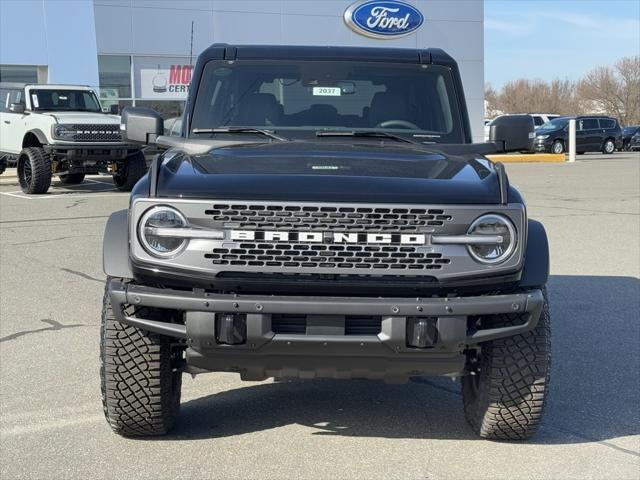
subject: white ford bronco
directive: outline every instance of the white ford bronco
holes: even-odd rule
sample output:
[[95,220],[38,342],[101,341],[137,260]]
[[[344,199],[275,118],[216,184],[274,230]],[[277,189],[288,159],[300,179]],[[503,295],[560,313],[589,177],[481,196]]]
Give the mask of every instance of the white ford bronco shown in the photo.
[[52,175],[57,175],[62,183],[67,185],[82,183],[86,174],[105,173],[113,175],[115,185],[121,190],[129,191],[146,172],[145,157],[138,146],[123,143],[120,131],[120,119],[118,115],[104,112],[95,91],[89,86],[59,85],[12,84],[1,83],[0,88],[0,164],[15,165],[21,189],[26,193],[33,194],[46,193],[51,183]]

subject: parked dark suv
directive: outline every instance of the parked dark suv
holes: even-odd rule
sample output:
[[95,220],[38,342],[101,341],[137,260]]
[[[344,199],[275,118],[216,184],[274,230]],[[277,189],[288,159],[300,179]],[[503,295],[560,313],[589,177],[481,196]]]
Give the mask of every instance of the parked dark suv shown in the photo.
[[622,148],[622,130],[616,118],[601,116],[578,116],[576,117],[559,117],[544,124],[536,130],[536,136],[533,149],[537,152],[549,152],[559,154],[564,153],[567,149],[568,141],[569,119],[576,118],[576,153],[593,152],[599,152],[610,154],[614,152],[616,148]]
[[640,134],[640,125],[635,125],[633,126],[628,126],[623,129],[622,138],[622,150],[631,150],[631,141],[634,136]]

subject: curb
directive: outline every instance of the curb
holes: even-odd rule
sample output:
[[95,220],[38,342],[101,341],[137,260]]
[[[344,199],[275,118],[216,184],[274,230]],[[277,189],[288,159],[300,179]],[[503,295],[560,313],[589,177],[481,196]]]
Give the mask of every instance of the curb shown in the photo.
[[487,155],[487,158],[495,162],[512,163],[561,163],[565,162],[565,154],[499,154],[497,155]]

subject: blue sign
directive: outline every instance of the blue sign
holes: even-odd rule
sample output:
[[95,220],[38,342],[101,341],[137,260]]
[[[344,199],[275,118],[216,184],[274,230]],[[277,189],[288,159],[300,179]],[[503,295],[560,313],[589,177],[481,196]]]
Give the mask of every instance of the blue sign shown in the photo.
[[381,39],[391,39],[407,35],[413,32],[421,26],[424,20],[423,15],[415,7],[400,1],[384,0],[371,0],[363,3],[357,3],[350,6],[344,13],[344,21],[355,32],[369,37]]

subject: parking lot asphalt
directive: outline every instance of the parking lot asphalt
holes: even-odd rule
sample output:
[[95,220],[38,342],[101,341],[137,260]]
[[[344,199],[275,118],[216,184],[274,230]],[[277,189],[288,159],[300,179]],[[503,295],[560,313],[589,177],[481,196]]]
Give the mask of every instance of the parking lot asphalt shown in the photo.
[[236,374],[208,374],[184,378],[181,422],[170,436],[154,439],[125,440],[112,433],[104,420],[100,402],[98,361],[100,312],[104,278],[101,266],[102,233],[109,213],[127,207],[128,195],[114,190],[109,177],[92,177],[82,185],[66,188],[55,181],[49,195],[31,197],[20,194],[13,169],[0,176],[0,479],[173,478],[352,478],[639,479],[640,467],[640,153],[583,156],[574,164],[515,164],[506,166],[511,180],[527,198],[529,216],[543,221],[548,231],[552,253],[549,289],[552,313],[553,349],[552,388],[546,414],[538,434],[527,443],[490,442],[476,438],[464,422],[459,383],[443,378],[417,380],[402,386],[369,381],[339,381],[241,382]]

